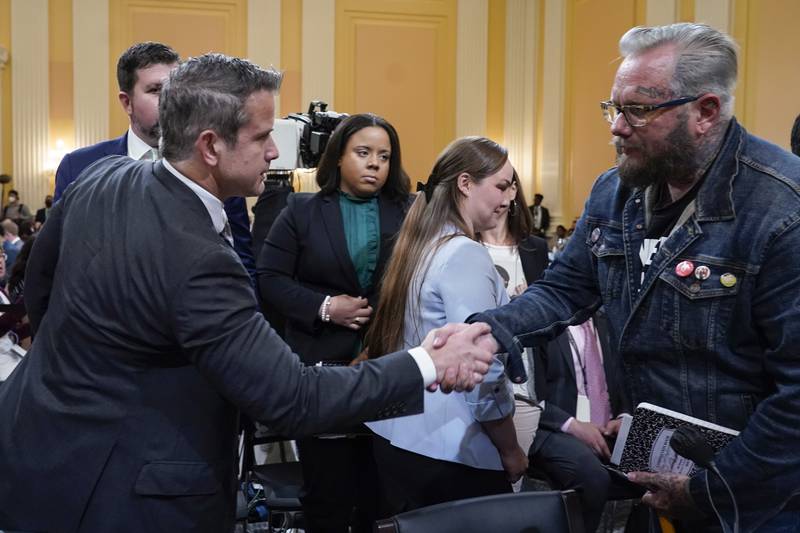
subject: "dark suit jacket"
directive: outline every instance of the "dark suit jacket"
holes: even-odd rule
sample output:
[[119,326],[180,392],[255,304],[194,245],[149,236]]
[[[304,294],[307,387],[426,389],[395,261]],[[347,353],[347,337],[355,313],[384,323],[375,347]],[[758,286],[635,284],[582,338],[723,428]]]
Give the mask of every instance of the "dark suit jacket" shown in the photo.
[[263,302],[287,318],[285,338],[306,364],[313,364],[321,360],[351,360],[362,333],[331,323],[323,323],[318,317],[318,311],[326,295],[334,296],[341,294],[366,297],[375,312],[377,305],[379,283],[386,263],[391,254],[393,241],[402,223],[407,204],[400,205],[381,195],[379,199],[380,225],[380,246],[378,259],[371,285],[365,288],[360,287],[355,269],[348,253],[338,194],[320,194],[298,193],[290,196],[287,205],[273,225],[258,257],[258,282]]
[[[536,351],[541,358],[542,370],[546,378],[546,390],[537,390],[537,395],[540,400],[547,400],[538,427],[558,432],[565,421],[577,413],[577,390],[576,376],[571,349],[566,332],[552,341],[548,342],[545,349]],[[623,377],[620,359],[609,338],[607,320],[603,313],[597,312],[593,318],[600,340],[612,414],[616,415],[631,410],[622,382]],[[533,447],[537,448],[536,440]]]
[[47,215],[47,209],[45,208],[41,208],[36,211],[36,214],[34,220],[36,222],[42,223],[42,224],[46,221]]
[[549,263],[548,252],[548,245],[546,240],[540,237],[531,235],[519,243],[518,247],[518,251],[527,283],[530,284],[539,279],[543,274]]
[[59,532],[197,531],[213,533],[233,530],[238,408],[282,434],[300,436],[366,420],[421,411],[424,402],[421,376],[413,358],[404,352],[365,363],[356,368],[307,369],[269,327],[258,311],[247,273],[231,247],[216,232],[201,200],[160,163],[134,161],[126,157],[112,157],[93,164],[54,208],[33,249],[27,269],[26,302],[36,334],[31,350],[0,390],[0,529]]
[[[64,156],[57,169],[54,198],[54,203],[59,200],[67,188],[81,173],[90,164],[98,160],[111,155],[127,155],[127,132],[120,137],[78,149]],[[231,197],[224,202],[225,207],[234,240],[234,248],[251,276],[255,278],[255,263],[252,251],[252,238],[250,232],[250,223],[247,211],[245,199],[241,197]]]
[[[550,225],[550,220],[549,209],[543,206],[539,206],[541,207],[541,228],[540,228],[542,232],[546,232]],[[530,205],[529,209],[532,216],[535,216],[534,205]]]

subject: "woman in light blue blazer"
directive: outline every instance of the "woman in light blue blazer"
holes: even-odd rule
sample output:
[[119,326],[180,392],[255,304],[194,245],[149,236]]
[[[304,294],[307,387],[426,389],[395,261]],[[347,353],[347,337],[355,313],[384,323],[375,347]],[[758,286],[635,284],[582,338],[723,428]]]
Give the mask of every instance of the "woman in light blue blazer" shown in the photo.
[[[466,137],[455,141],[440,155],[427,182],[413,204],[401,229],[391,258],[387,267],[374,323],[367,338],[368,351],[374,354],[418,345],[428,331],[450,322],[462,322],[473,313],[504,304],[509,298],[487,251],[476,239],[476,233],[493,228],[510,200],[506,192],[512,185],[513,170],[505,148],[484,137]],[[384,491],[383,514],[387,516],[440,502],[510,491],[510,483],[523,475],[528,459],[517,443],[513,423],[514,399],[500,359],[496,358],[483,384],[470,393],[444,394],[438,391],[425,395],[425,413],[367,424],[375,434],[374,451]]]

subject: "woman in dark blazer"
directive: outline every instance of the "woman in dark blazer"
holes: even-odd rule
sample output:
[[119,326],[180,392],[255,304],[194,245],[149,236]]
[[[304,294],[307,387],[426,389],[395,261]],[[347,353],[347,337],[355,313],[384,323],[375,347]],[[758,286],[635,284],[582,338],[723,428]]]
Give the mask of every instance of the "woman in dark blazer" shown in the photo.
[[[528,285],[539,279],[548,265],[548,245],[545,239],[531,234],[533,227],[532,215],[526,207],[526,202],[516,170],[513,175],[512,185],[507,191],[510,198],[508,205],[501,214],[499,223],[496,227],[479,235],[481,241],[488,249],[496,268],[505,282],[509,297],[513,298],[524,292]],[[541,414],[541,408],[537,405],[536,390],[540,390],[541,382],[545,377],[538,371],[539,361],[534,359],[532,349],[527,348],[525,364],[529,379],[526,384],[513,385],[516,401],[514,420],[518,444],[527,453],[534,439]],[[515,490],[520,489],[517,483]]]
[[[379,284],[385,263],[391,254],[394,237],[401,225],[410,201],[410,180],[402,168],[399,139],[395,130],[386,120],[371,114],[358,114],[345,119],[332,134],[318,167],[317,178],[321,192],[293,194],[270,230],[257,259],[258,285],[262,300],[286,318],[286,341],[308,366],[349,364],[361,353],[363,337],[377,302]],[[369,437],[352,438],[308,438],[297,441],[304,477],[302,500],[307,529],[313,531],[371,531],[379,500],[378,486]]]

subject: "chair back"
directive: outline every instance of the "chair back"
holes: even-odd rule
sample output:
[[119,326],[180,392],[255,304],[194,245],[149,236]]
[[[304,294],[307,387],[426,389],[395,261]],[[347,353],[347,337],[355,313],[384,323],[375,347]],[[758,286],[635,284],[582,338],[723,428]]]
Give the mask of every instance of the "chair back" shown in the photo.
[[562,491],[523,492],[452,501],[399,514],[389,519],[376,522],[375,533],[484,533],[488,531],[496,531],[506,533],[583,533],[584,529],[579,501],[575,491]]

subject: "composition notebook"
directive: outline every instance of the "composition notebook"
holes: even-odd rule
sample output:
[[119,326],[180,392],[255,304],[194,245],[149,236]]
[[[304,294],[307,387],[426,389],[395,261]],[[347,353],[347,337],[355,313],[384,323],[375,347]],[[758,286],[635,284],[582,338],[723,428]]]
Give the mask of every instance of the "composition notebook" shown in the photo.
[[681,413],[647,403],[640,403],[634,411],[633,416],[623,414],[623,419],[610,462],[626,473],[633,471],[670,472],[689,475],[696,469],[693,462],[676,454],[670,446],[671,437],[676,429],[683,426],[693,426],[701,432],[710,446],[717,452],[738,435],[738,431]]

